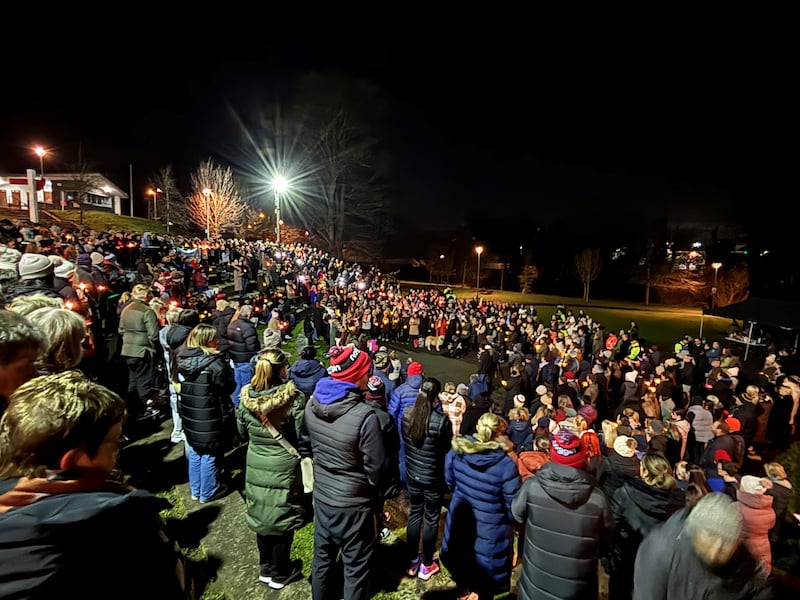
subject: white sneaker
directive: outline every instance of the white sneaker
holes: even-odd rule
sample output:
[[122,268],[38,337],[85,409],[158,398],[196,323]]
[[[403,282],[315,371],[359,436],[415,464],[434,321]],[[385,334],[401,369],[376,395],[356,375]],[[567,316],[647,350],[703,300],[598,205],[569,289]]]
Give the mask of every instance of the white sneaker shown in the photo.
[[258,581],[266,585],[268,585],[272,584],[272,578],[267,576],[259,576]]

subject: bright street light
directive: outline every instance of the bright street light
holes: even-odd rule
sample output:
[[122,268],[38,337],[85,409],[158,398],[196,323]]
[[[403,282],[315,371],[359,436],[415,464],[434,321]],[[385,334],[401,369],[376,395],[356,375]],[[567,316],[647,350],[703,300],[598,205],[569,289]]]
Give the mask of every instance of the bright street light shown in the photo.
[[477,267],[476,284],[476,288],[479,289],[480,287],[480,273],[481,255],[485,248],[481,245],[477,245],[474,249],[477,255]]
[[43,157],[46,153],[46,150],[41,146],[36,146],[34,149],[34,153],[39,157],[40,161],[40,173],[43,177]]
[[206,226],[206,239],[210,241],[210,218],[209,199],[212,192],[210,188],[204,188],[202,191],[205,197]]
[[272,180],[272,186],[274,193],[275,201],[276,231],[276,241],[279,245],[281,242],[281,223],[282,225],[280,210],[280,195],[288,190],[289,186],[289,183],[286,178],[281,175],[276,175]]
[[148,190],[147,194],[153,196],[153,220],[158,220],[157,211],[157,202],[158,194],[164,192],[159,188],[152,189],[152,188]]

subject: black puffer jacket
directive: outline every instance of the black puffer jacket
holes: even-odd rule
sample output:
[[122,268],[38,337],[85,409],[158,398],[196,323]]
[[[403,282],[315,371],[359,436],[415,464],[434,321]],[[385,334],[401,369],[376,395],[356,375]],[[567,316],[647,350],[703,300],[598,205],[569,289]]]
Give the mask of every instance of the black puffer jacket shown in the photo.
[[405,409],[402,416],[402,433],[406,458],[406,467],[407,477],[424,486],[445,486],[444,469],[445,456],[451,448],[452,432],[452,425],[448,417],[433,409],[428,419],[425,437],[420,444],[415,444],[410,436],[412,405]]
[[[187,443],[199,454],[217,454],[223,451],[230,442],[232,431],[227,427],[235,427],[235,417],[231,395],[236,386],[232,370],[221,353],[206,354],[198,348],[190,348],[182,347],[177,354],[177,365],[180,383],[180,390],[178,407],[182,420]],[[228,418],[232,419],[229,424],[225,422]]]
[[605,457],[598,468],[597,475],[597,482],[599,486],[608,498],[612,498],[615,491],[626,481],[630,478],[638,478],[640,475],[640,460],[634,456],[630,457],[622,456],[612,449]]
[[257,354],[260,348],[257,331],[253,323],[247,320],[239,318],[229,323],[226,333],[228,342],[227,351],[227,356],[235,363],[246,363],[250,362],[251,358]]
[[512,504],[512,512],[517,522],[526,523],[522,574],[519,582],[518,597],[522,600],[536,599],[559,600],[596,600],[598,596],[597,566],[603,540],[609,540],[614,528],[614,520],[603,493],[595,487],[592,478],[585,471],[551,462],[544,465],[535,476],[526,479]]
[[644,537],[657,525],[667,520],[671,515],[684,507],[685,498],[681,489],[663,490],[649,485],[642,480],[631,478],[614,492],[611,504],[617,526],[605,565],[610,576],[609,597],[622,599],[631,597],[633,582],[633,568],[637,550]]

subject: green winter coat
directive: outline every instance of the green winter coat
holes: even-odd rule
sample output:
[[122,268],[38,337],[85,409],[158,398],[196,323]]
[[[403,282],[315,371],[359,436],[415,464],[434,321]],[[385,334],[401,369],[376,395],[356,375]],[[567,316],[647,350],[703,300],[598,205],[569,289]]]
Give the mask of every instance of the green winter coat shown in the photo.
[[[277,535],[301,528],[307,522],[300,465],[300,460],[291,455],[267,430],[262,423],[258,413],[268,414],[286,404],[301,405],[305,399],[304,394],[291,382],[259,392],[249,390],[249,385],[242,390],[240,404],[237,411],[237,424],[242,440],[248,442],[245,479],[246,519],[248,526],[256,533],[262,535]],[[297,437],[293,414],[289,413],[282,424],[272,423],[292,445],[297,446]]]

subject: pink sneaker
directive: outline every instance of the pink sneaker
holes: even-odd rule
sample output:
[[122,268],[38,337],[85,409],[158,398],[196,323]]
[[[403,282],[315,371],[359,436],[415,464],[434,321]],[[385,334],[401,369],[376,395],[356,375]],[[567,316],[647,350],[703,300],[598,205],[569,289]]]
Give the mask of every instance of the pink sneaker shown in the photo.
[[417,576],[420,579],[424,581],[428,581],[432,576],[440,572],[440,568],[437,559],[434,559],[431,565],[427,566],[423,564],[420,564]]
[[419,555],[413,560],[412,560],[409,566],[406,571],[406,576],[413,577],[417,575],[420,569],[422,563],[422,559]]

